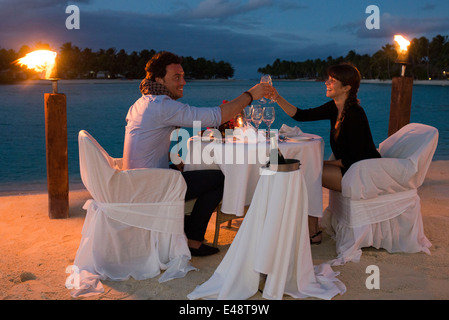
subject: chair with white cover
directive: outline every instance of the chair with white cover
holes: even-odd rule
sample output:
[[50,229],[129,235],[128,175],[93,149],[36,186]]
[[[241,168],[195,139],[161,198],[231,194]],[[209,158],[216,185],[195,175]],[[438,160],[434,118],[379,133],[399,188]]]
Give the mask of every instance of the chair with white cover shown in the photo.
[[412,253],[423,252],[430,254],[429,248],[431,244],[424,234],[421,212],[420,198],[417,189],[422,185],[438,143],[438,130],[430,126],[416,123],[412,123],[405,126],[382,142],[378,147],[382,158],[362,160],[353,164],[342,178],[342,192],[329,191],[329,205],[325,211],[322,223],[323,227],[332,235],[336,242],[337,258],[330,263],[334,265],[340,265],[350,261],[356,262],[360,260],[362,252],[361,248],[368,247],[382,248],[391,253],[398,252]]
[[103,292],[101,281],[105,279],[119,281],[132,277],[137,280],[157,277],[163,269],[165,271],[158,280],[162,282],[185,276],[188,271],[196,269],[190,264],[191,256],[184,231],[184,198],[186,191],[186,183],[179,171],[166,169],[143,169],[121,170],[122,158],[112,158],[87,131],[81,130],[78,135],[81,179],[93,199],[89,199],[83,207],[87,212],[82,232],[82,237],[74,263],[79,279],[78,283],[70,294],[74,297],[85,296]]

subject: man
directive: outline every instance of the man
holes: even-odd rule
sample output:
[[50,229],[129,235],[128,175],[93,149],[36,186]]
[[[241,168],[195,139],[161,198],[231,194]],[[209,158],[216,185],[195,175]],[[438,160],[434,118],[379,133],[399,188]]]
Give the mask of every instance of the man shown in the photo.
[[[183,90],[186,83],[184,79],[184,72],[181,65],[182,59],[173,53],[163,51],[153,56],[146,66],[146,77],[139,86],[143,96],[134,103],[130,108],[126,118],[127,123],[125,137],[123,159],[125,169],[144,168],[169,168],[169,160],[170,136],[173,130],[179,127],[193,127],[193,121],[201,121],[201,127],[216,127],[228,121],[241,111],[255,99],[259,99],[268,94],[271,87],[265,84],[258,84],[228,103],[212,108],[198,108],[176,101],[183,96]],[[185,217],[185,231],[191,253],[196,256],[204,256],[216,253],[219,249],[203,244],[205,234],[210,217],[222,198],[223,192],[224,177],[220,170],[199,170],[182,173],[187,185],[185,200],[198,198],[190,216]]]

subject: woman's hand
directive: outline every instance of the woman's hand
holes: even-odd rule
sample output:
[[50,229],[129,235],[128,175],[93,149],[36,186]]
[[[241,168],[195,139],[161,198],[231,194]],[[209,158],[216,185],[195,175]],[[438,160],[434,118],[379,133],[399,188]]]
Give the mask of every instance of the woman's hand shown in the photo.
[[270,89],[272,97],[266,97],[270,99],[271,99],[277,103],[290,117],[292,117],[296,114],[297,108],[284,99],[277,91],[276,88],[275,88],[271,86]]
[[275,87],[273,86],[271,86],[269,95],[264,97],[270,99],[276,102],[280,96]]

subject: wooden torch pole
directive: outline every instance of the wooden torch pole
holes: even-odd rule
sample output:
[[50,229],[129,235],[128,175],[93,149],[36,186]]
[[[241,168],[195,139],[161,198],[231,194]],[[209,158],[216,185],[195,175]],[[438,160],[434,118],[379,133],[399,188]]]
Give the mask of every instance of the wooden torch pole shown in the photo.
[[411,107],[413,84],[413,78],[409,77],[394,77],[392,80],[392,90],[391,94],[390,115],[389,123],[388,136],[392,135],[401,128],[410,122]]
[[388,136],[390,136],[406,125],[410,122],[411,107],[413,83],[413,77],[405,77],[406,66],[409,60],[408,53],[408,47],[411,43],[400,35],[395,35],[394,39],[398,50],[398,56],[396,62],[400,64],[402,68],[400,77],[394,77],[392,80],[392,85],[390,109],[390,114]]
[[53,83],[53,94],[45,93],[45,122],[46,144],[47,174],[49,216],[51,219],[69,218],[69,208],[68,195],[69,191],[68,174],[67,131],[67,123],[66,98],[65,94],[56,93],[55,88]]

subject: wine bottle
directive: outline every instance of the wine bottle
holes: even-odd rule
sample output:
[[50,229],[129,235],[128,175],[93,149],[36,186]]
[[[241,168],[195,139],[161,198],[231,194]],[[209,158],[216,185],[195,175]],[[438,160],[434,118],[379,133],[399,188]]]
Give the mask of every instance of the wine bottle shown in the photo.
[[286,161],[283,155],[278,146],[277,140],[276,136],[271,136],[270,139],[270,157],[268,162],[267,165],[268,167],[270,164],[271,163],[275,163],[276,159],[277,160],[277,164],[284,164],[287,162]]

